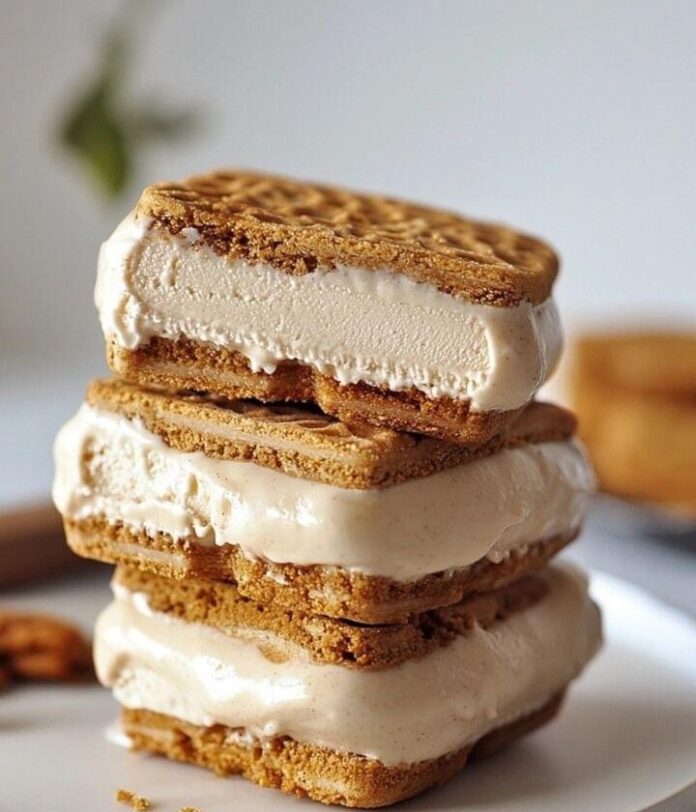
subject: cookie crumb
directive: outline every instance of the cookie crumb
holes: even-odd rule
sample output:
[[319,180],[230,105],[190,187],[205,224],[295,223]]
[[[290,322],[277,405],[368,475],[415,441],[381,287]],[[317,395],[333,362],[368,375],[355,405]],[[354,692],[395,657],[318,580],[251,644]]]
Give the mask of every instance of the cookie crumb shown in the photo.
[[120,803],[129,804],[134,811],[135,812],[145,812],[153,807],[151,803],[147,798],[138,795],[128,790],[119,788],[115,792],[114,796],[116,801]]
[[198,808],[197,808],[189,806],[185,806],[180,808],[179,812],[201,812],[203,811]]

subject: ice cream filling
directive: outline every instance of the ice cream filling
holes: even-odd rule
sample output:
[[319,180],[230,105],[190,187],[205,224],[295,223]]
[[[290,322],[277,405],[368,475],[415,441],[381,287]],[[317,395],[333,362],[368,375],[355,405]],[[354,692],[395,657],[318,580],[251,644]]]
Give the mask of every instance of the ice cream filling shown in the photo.
[[188,339],[239,352],[249,360],[252,370],[272,373],[282,361],[297,361],[345,384],[362,382],[395,390],[416,389],[433,398],[443,396],[471,401],[474,410],[513,410],[527,403],[552,372],[560,352],[561,332],[557,309],[551,298],[537,307],[526,301],[514,307],[497,307],[473,303],[392,271],[341,266],[296,276],[270,266],[222,256],[206,245],[192,227],[176,236],[147,219],[128,216],[101,248],[95,297],[104,334],[128,350],[147,344],[151,338]]
[[153,536],[160,533],[201,545],[238,545],[247,555],[280,564],[339,566],[370,575],[379,575],[406,582],[435,572],[465,567],[485,557],[496,561],[535,542],[574,534],[582,523],[594,482],[591,470],[579,445],[572,440],[531,444],[504,450],[434,474],[381,489],[356,490],[308,480],[243,461],[213,459],[200,452],[184,453],[168,446],[138,420],[85,405],[60,432],[55,445],[56,469],[53,498],[63,516],[76,520],[99,516]]

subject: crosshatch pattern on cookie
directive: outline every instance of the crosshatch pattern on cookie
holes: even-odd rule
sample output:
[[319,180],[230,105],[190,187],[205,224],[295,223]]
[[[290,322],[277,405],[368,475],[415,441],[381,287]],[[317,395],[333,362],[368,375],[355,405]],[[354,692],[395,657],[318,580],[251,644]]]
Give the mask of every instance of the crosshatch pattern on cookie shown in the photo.
[[180,182],[164,182],[145,188],[137,207],[137,215],[150,217],[176,235],[184,228],[197,228],[203,241],[222,254],[272,266],[296,275],[341,265],[394,271],[431,284],[446,292],[472,301],[510,307],[526,299],[538,305],[548,297],[559,266],[555,252],[542,241],[503,225],[478,222],[453,212],[391,198],[251,172],[230,170],[195,176]]

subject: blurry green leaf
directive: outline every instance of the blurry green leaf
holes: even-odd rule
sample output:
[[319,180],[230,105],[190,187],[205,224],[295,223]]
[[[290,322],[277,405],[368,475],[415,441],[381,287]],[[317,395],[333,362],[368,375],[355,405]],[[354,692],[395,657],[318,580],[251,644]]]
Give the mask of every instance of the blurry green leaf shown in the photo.
[[132,176],[137,156],[144,144],[183,136],[193,129],[196,117],[191,111],[172,111],[154,103],[136,105],[125,101],[125,76],[130,60],[130,37],[125,16],[107,35],[104,41],[101,65],[95,78],[77,98],[69,109],[60,131],[61,142],[87,169],[107,196],[116,197],[126,188]]
[[130,49],[128,45],[129,33],[123,21],[119,24],[115,25],[111,31],[107,32],[104,42],[102,60],[102,79],[107,86],[108,91],[117,91],[118,80],[122,79],[127,68]]
[[130,177],[132,165],[128,147],[128,137],[111,104],[109,84],[113,81],[113,77],[105,76],[100,78],[99,84],[81,98],[66,119],[61,135],[63,144],[67,147],[82,161],[108,196],[117,196],[126,186]]

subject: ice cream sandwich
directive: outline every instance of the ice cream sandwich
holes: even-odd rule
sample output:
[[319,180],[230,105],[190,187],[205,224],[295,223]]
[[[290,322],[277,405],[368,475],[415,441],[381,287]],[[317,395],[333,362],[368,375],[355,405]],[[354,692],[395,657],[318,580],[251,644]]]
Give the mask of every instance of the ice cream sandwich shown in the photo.
[[466,444],[484,443],[512,421],[553,371],[561,346],[559,319],[551,294],[558,267],[556,253],[542,241],[504,226],[478,222],[451,212],[378,196],[249,172],[215,172],[176,183],[162,183],[146,188],[135,208],[101,248],[96,296],[111,370],[133,383],[272,402],[308,402],[347,422],[358,420],[402,431],[416,432]]
[[197,577],[235,581],[242,593],[255,599],[368,623],[392,622],[503,584],[541,567],[579,532],[594,480],[581,448],[573,441],[574,418],[561,407],[532,403],[508,429],[485,445],[474,448],[362,424],[347,424],[303,407],[176,395],[112,380],[93,382],[81,411],[61,430],[56,443],[55,501],[64,518],[68,542],[78,554],[105,561],[132,564],[172,578]]
[[170,587],[163,578],[132,569],[118,569],[114,584],[115,600],[100,617],[94,637],[97,673],[123,707],[122,728],[133,747],[212,769],[222,775],[239,773],[259,784],[323,802],[368,808],[394,803],[454,776],[471,756],[490,753],[553,718],[570,682],[581,672],[601,643],[599,612],[588,596],[585,579],[576,571],[553,567],[482,597],[417,617],[402,626],[365,627],[244,600],[235,586],[188,581]]

